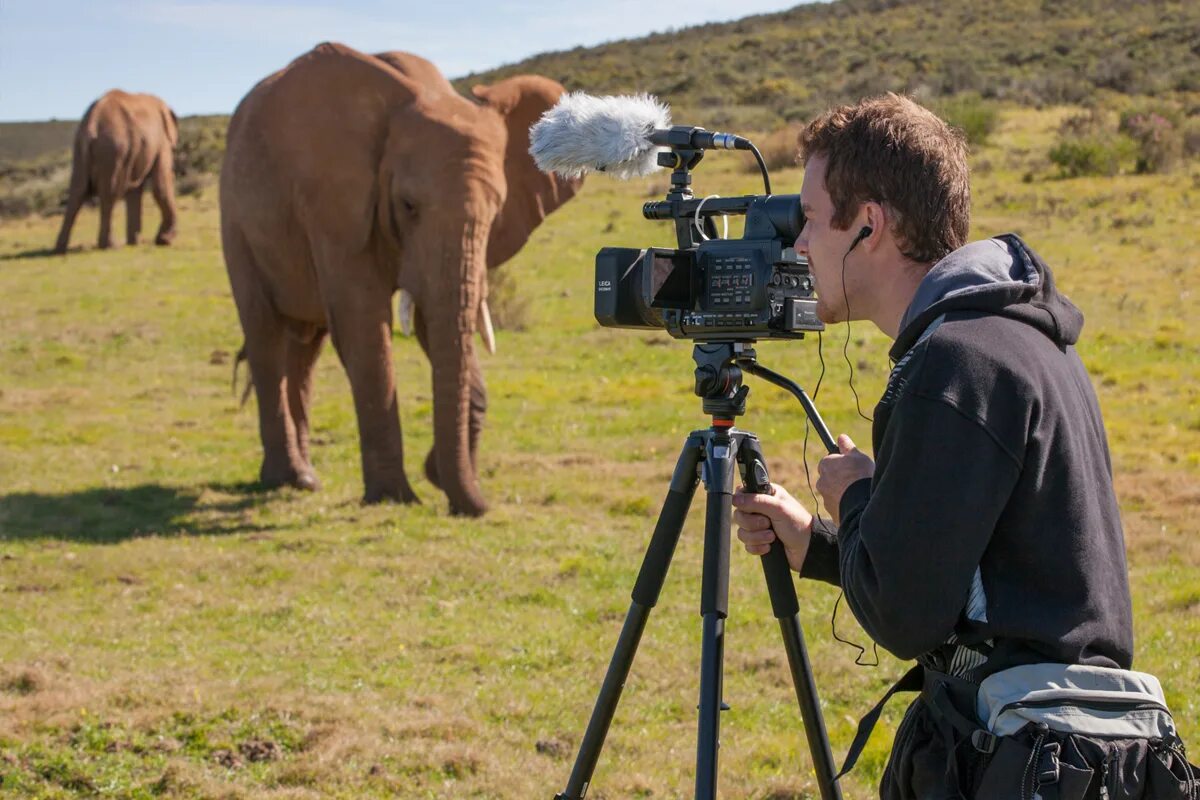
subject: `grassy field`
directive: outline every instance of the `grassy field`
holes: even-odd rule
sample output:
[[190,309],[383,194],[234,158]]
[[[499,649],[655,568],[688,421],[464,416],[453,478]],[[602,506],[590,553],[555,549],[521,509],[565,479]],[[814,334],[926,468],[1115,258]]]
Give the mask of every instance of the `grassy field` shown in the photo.
[[[0,226],[0,734],[0,795],[18,797],[195,798],[549,798],[562,789],[609,657],[669,474],[687,431],[707,424],[691,391],[690,346],[657,333],[599,329],[592,316],[592,256],[601,245],[671,244],[670,228],[641,220],[640,204],[666,186],[664,178],[621,184],[600,177],[545,224],[507,270],[530,307],[525,329],[499,331],[497,355],[484,360],[492,407],[481,449],[482,481],[495,509],[483,520],[453,519],[419,468],[432,439],[429,370],[414,340],[394,339],[408,466],[424,505],[362,507],[356,428],[346,379],[331,351],[320,361],[315,411],[315,462],[326,486],[321,494],[255,491],[259,449],[253,405],[241,409],[230,386],[232,355],[242,342],[220,254],[214,190],[182,199],[177,245],[95,251],[95,210],[81,214],[74,241],[88,244],[63,258],[47,256],[59,220],[29,217]],[[1106,416],[1129,547],[1137,636],[1137,668],[1159,674],[1186,740],[1200,742],[1200,321],[1196,312],[1200,281],[1200,165],[1164,175],[1055,180],[1043,157],[1066,110],[1006,112],[988,145],[975,154],[975,236],[1016,230],[1043,254],[1088,320],[1080,350],[1090,369]],[[700,506],[688,524],[660,605],[653,615],[589,798],[691,796],[699,640]],[[780,800],[817,796],[779,637],[756,561],[739,552],[732,560],[722,764],[723,797]],[[854,652],[829,635],[834,590],[802,585],[802,613],[835,752],[840,757],[859,716],[905,667],[884,654],[877,669],[854,667]],[[802,413],[782,392],[754,380],[744,426],[760,434],[777,482],[802,487]],[[839,328],[825,336],[826,379],[817,401],[833,430],[869,443],[868,424],[854,412]],[[849,332],[858,392],[877,398],[887,372],[885,337],[863,323]],[[847,798],[872,797],[902,703],[895,703],[845,790]],[[818,373],[816,342],[762,345],[761,361],[811,387]],[[732,155],[713,155],[697,171],[696,190],[729,195],[759,188]],[[800,174],[793,169],[772,176],[782,191],[799,191]],[[843,636],[865,640],[844,607],[837,623]]]

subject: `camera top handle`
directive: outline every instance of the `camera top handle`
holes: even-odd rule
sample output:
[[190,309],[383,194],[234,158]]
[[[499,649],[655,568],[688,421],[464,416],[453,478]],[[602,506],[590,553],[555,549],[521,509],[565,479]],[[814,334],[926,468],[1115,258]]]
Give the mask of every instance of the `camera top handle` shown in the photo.
[[[679,247],[685,249],[694,248],[699,244],[695,222],[702,222],[706,237],[715,238],[715,228],[711,218],[718,215],[745,214],[756,196],[726,198],[696,199],[691,189],[691,171],[702,161],[706,149],[737,149],[751,151],[757,160],[763,179],[765,196],[772,196],[768,171],[760,152],[749,139],[731,134],[708,131],[701,127],[675,126],[669,129],[655,130],[648,136],[652,143],[671,148],[658,154],[658,165],[673,168],[670,188],[664,201],[646,203],[642,210],[645,218],[655,220],[674,220]],[[790,204],[772,204],[768,212],[777,229],[786,236],[786,232],[794,229],[797,235],[803,224],[802,215],[797,219],[799,204],[793,200]]]
[[[672,191],[682,187],[685,192],[690,181],[687,170],[695,167],[703,157],[703,151],[710,149],[735,149],[751,151],[755,157],[764,181],[764,195],[772,194],[768,172],[765,162],[757,148],[749,139],[732,134],[708,131],[704,128],[691,126],[675,126],[669,129],[653,130],[648,137],[652,144],[669,146],[672,152],[658,154],[658,165],[672,168],[676,171],[672,178]],[[676,175],[681,178],[681,186],[677,188]]]

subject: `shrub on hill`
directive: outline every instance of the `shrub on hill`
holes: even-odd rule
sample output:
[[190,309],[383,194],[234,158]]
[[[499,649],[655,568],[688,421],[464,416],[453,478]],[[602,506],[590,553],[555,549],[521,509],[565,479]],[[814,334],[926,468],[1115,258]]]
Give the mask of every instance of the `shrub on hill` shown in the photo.
[[978,147],[984,144],[995,129],[999,119],[999,114],[994,104],[980,97],[978,93],[971,92],[958,95],[931,104],[931,109],[954,127],[962,131],[970,145]]
[[1058,138],[1048,154],[1050,161],[1058,167],[1060,177],[1069,178],[1087,176],[1112,176],[1128,169],[1136,156],[1137,146],[1129,137],[1116,132],[1108,114],[1101,110],[1094,108],[1068,118],[1060,126]]
[[1176,110],[1157,105],[1130,108],[1121,114],[1118,131],[1133,140],[1137,147],[1135,171],[1139,173],[1156,173],[1168,171],[1179,163],[1183,156],[1183,142],[1182,119]]
[[[762,137],[752,137],[762,156],[769,172],[796,166],[799,152],[798,137],[804,126],[802,123],[790,123]],[[744,167],[747,172],[757,173],[759,169],[757,161],[747,152],[744,162]]]

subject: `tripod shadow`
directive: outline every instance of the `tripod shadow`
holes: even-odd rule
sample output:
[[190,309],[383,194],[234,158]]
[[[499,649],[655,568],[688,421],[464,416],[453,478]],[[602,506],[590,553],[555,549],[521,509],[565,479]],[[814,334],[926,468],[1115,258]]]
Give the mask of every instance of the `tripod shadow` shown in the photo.
[[210,536],[269,530],[277,527],[250,522],[248,512],[270,498],[254,483],[214,484],[198,487],[178,487],[152,483],[123,488],[93,488],[59,494],[16,493],[0,496],[0,541],[22,541],[52,539],[100,544],[111,544],[142,537],[175,535]]

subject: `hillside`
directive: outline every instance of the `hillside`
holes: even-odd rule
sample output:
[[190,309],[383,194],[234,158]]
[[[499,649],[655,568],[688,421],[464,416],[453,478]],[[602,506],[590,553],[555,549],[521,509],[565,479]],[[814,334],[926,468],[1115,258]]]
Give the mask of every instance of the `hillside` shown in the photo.
[[521,62],[457,80],[460,90],[522,72],[546,74],[570,88],[597,93],[650,92],[671,103],[680,121],[684,112],[704,125],[767,129],[784,120],[800,120],[831,104],[890,90],[934,97],[970,92],[1020,105],[1080,103],[1103,91],[1135,95],[1200,94],[1200,2],[1117,2],[1113,0],[1013,0],[946,2],[935,0],[841,0],[835,3],[802,5],[785,12],[751,17],[735,22],[692,27],[633,40],[534,56]]
[[0,123],[0,165],[36,159],[49,153],[61,153],[70,149],[78,120],[51,120],[42,122],[10,122]]
[[[733,22],[684,27],[640,38],[535,55],[519,62],[453,80],[460,90],[522,72],[544,73],[571,88],[600,93],[643,91],[656,94],[682,109],[705,109],[706,115],[743,118],[769,129],[781,119],[802,119],[831,103],[889,90],[913,92],[933,97],[972,92],[1021,105],[1080,103],[1102,90],[1135,95],[1200,94],[1200,3],[1166,0],[1132,3],[1115,0],[955,0],[843,0],[801,5],[784,12],[749,17]],[[68,147],[74,122],[55,121],[44,123],[0,123],[0,164]]]

